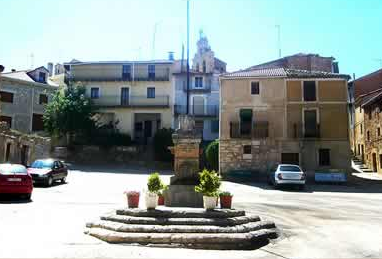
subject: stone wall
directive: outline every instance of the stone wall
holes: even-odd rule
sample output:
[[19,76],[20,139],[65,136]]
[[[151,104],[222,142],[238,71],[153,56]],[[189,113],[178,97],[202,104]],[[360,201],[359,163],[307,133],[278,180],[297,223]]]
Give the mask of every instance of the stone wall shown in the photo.
[[[49,158],[50,156],[51,147],[50,138],[43,137],[35,135],[29,135],[20,133],[16,131],[10,130],[7,124],[3,122],[0,122],[0,162],[20,163],[26,165],[30,165],[34,160],[44,158]],[[9,150],[7,153],[7,149]]]

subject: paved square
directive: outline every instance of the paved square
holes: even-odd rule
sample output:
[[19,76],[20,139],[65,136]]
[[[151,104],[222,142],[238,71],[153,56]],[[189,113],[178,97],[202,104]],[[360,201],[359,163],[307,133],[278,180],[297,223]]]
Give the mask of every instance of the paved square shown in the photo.
[[[359,183],[348,186],[324,185],[308,185],[306,191],[302,192],[295,190],[274,190],[265,184],[243,184],[228,182],[223,182],[223,188],[234,192],[234,206],[239,209],[243,209],[259,215],[264,219],[273,220],[282,231],[282,237],[274,243],[255,251],[210,251],[175,248],[177,249],[126,245],[111,245],[84,234],[85,223],[98,218],[98,216],[126,204],[126,200],[122,193],[127,188],[141,190],[146,186],[147,175],[152,171],[125,169],[110,169],[93,167],[80,170],[71,170],[67,185],[58,184],[50,188],[36,187],[33,194],[33,202],[21,203],[2,201],[0,205],[0,257],[73,257],[146,258],[255,258],[284,257],[288,258],[317,257],[329,258],[340,257],[345,258],[382,257],[382,183],[373,183],[369,185],[363,180]],[[171,173],[167,172],[162,178],[168,183]]]

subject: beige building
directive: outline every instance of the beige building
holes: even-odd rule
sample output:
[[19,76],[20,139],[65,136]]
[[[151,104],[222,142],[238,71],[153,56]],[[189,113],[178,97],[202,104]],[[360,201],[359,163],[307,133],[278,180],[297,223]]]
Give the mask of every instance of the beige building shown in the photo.
[[348,76],[327,72],[314,72],[282,68],[270,68],[239,71],[222,75],[220,79],[221,88],[220,105],[220,148],[219,152],[220,172],[224,174],[232,170],[249,170],[267,172],[273,168],[279,163],[288,163],[299,164],[305,171],[336,169],[349,171],[351,165],[350,158],[350,149],[348,133],[347,90],[347,84]]
[[113,124],[122,133],[126,133],[130,134],[132,138],[141,143],[146,143],[151,141],[157,129],[162,128],[170,128],[172,124],[173,110],[173,94],[171,78],[170,78],[173,61],[169,60],[144,61],[130,62],[83,62],[73,60],[72,62],[64,64],[68,78],[64,81],[77,82],[81,82],[86,86],[87,94],[98,108],[100,116],[99,120],[101,124]]

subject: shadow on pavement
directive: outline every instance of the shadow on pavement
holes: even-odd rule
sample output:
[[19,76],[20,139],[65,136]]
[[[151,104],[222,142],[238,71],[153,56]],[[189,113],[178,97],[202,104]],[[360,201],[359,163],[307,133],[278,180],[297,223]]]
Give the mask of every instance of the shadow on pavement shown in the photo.
[[27,199],[18,194],[1,194],[0,197],[0,204],[20,204],[29,203],[33,201],[31,199]]

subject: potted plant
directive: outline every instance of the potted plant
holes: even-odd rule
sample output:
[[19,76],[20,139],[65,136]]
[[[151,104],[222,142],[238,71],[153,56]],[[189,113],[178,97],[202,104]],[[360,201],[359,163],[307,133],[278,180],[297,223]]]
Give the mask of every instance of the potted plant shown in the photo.
[[140,192],[138,191],[126,191],[123,193],[127,196],[128,206],[130,208],[137,208],[139,206],[139,202]]
[[164,185],[161,180],[159,175],[160,174],[156,172],[154,173],[153,173],[149,176],[147,185],[148,189],[148,192],[146,192],[146,198],[145,196],[146,205],[147,209],[155,209],[155,208],[158,204],[158,196],[159,192],[163,189]]
[[158,194],[158,206],[164,205],[164,201],[165,201],[164,197],[164,193],[167,189],[168,191],[168,185],[163,185],[163,187]]
[[217,203],[218,191],[221,184],[221,180],[217,173],[213,170],[214,171],[209,171],[205,168],[203,171],[199,173],[200,182],[199,185],[195,186],[195,191],[203,194],[203,200],[204,208],[207,209],[213,209],[216,207]]
[[233,195],[229,192],[228,191],[224,191],[219,194],[220,202],[221,209],[222,208],[231,209],[232,205],[232,199]]

